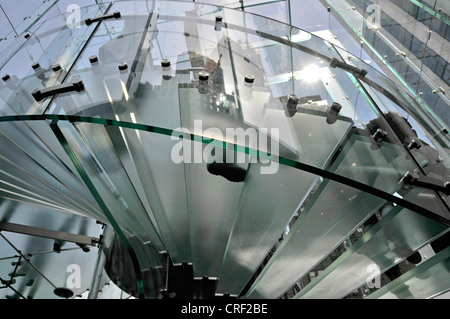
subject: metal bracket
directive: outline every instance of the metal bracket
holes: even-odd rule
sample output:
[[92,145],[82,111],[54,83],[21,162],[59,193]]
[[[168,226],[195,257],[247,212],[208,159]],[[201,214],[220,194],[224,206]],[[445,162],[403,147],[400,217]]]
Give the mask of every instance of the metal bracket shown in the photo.
[[372,135],[373,141],[371,147],[372,150],[376,150],[380,148],[379,147],[383,145],[383,142],[384,140],[387,136],[387,132],[383,130],[379,129],[377,129],[377,131]]
[[218,15],[217,17],[216,15],[215,22],[216,20],[215,27],[215,31],[221,31],[222,26],[223,24],[223,20],[222,16]]
[[[0,279],[0,283],[5,286],[4,288],[9,287],[11,285],[16,283],[16,279],[6,280],[5,280],[1,278]],[[4,287],[0,287],[2,288]]]
[[383,130],[379,129],[377,129],[377,130],[372,136],[377,143],[382,143],[383,139],[387,136],[387,132]]
[[288,96],[288,100],[285,113],[287,117],[293,117],[297,112],[297,108],[300,98],[296,95],[292,94]]
[[106,224],[97,220],[96,219],[96,224],[97,224],[101,225],[102,229],[106,228],[104,227],[107,226]]
[[35,90],[31,93],[34,98],[37,102],[41,101],[45,98],[51,96],[62,93],[73,92],[73,91],[80,92],[84,91],[85,88],[83,83],[81,79],[77,79],[71,83],[61,84],[46,88],[42,89],[37,89]]
[[414,139],[408,144],[407,148],[411,150],[412,149],[419,149],[422,145],[423,144],[419,141],[415,139]]
[[335,58],[333,58],[330,63],[330,67],[335,68],[337,68],[336,67],[355,74],[360,78],[364,78],[367,74],[368,73],[367,70],[361,69],[353,66],[344,62],[342,62]]
[[121,16],[120,12],[113,12],[115,13],[100,16],[95,18],[89,18],[85,20],[86,25],[89,25],[95,22],[105,20],[105,19],[120,18]]
[[333,124],[337,121],[339,113],[342,108],[341,104],[337,103],[338,102],[333,102],[333,104],[332,104],[327,112],[327,116],[326,121],[328,124]]
[[103,237],[105,236],[101,235],[100,234],[99,238],[93,237],[92,236],[91,241],[93,245],[98,244],[100,246],[102,243],[103,245]]
[[437,191],[442,192],[447,195],[450,195],[450,182],[448,181],[444,182],[441,180],[431,177],[419,174],[415,172],[408,171],[399,182],[399,184],[404,184],[401,186],[405,189],[409,189],[411,186],[415,186],[423,188]]

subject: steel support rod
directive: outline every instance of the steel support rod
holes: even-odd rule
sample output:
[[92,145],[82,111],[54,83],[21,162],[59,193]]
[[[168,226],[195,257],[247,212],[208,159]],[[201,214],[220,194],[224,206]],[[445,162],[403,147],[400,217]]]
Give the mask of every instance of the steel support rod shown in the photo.
[[[102,276],[106,260],[106,256],[103,252],[102,245],[104,244],[100,244],[100,247],[99,247],[97,259],[94,271],[93,278],[91,282],[91,285],[89,290],[88,299],[97,299],[100,288],[100,285],[102,280]],[[103,233],[104,237],[104,239],[108,238],[108,237],[112,232],[112,231],[106,224]]]
[[29,226],[5,222],[0,222],[0,231],[3,231],[17,233],[45,238],[56,239],[69,242],[77,243],[77,244],[94,246],[101,241],[99,238],[91,237],[83,235],[75,234],[51,230]]

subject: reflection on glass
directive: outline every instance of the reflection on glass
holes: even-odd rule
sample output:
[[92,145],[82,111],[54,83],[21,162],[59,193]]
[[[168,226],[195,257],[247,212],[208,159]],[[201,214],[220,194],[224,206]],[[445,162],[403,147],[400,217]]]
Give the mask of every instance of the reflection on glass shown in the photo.
[[[70,28],[67,24],[68,13],[51,18],[40,25],[36,29],[32,29],[28,32],[25,42],[1,68],[2,79],[0,89],[0,97],[3,103],[0,109],[0,115],[33,114],[44,113],[47,103],[36,103],[31,94],[33,90],[56,85],[61,83],[94,29],[94,25],[89,27],[84,24],[78,28]],[[80,17],[101,15],[104,11],[104,6],[95,5],[82,8],[80,12]],[[54,67],[59,64],[59,69]]]
[[[369,232],[361,238],[343,255],[330,266],[317,278],[294,297],[313,299],[343,298],[359,287],[367,283],[372,283],[374,277],[379,276],[379,272],[390,268],[402,259],[409,257],[415,251],[445,230],[445,226],[401,207],[397,206],[390,209],[380,222],[371,227]],[[406,196],[413,197],[417,195],[417,189]],[[407,235],[412,233],[417,235],[413,237]]]
[[373,293],[369,295],[366,299],[423,299],[432,298],[448,291],[449,284],[450,258],[450,248],[447,248],[438,254],[425,261],[414,269]]

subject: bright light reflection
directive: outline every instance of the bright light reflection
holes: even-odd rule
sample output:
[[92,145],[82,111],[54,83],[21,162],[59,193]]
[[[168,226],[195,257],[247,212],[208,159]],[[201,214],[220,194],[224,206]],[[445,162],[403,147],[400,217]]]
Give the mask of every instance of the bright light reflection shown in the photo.
[[108,89],[108,88],[105,82],[103,80],[103,85],[107,96],[110,103],[113,104],[113,101]]
[[295,77],[297,79],[306,80],[304,81],[310,82],[314,82],[320,79],[323,71],[324,70],[320,68],[316,65],[314,64],[308,66],[304,69],[302,71],[296,72]]
[[[134,113],[135,112],[130,112],[129,114],[131,118],[132,122],[136,124],[137,122],[136,117]],[[139,130],[135,130],[136,132],[136,134],[138,138],[139,142],[141,142],[141,135]]]
[[129,95],[125,84],[122,80],[121,82],[120,80],[123,91],[126,102],[127,101],[129,100]]

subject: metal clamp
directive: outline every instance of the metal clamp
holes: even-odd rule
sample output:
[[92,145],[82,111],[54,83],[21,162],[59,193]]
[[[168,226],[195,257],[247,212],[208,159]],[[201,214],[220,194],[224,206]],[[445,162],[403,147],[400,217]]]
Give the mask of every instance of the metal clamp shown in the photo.
[[91,244],[93,245],[97,245],[99,246],[103,244],[104,235],[100,235],[99,238],[93,237],[91,239]]
[[407,148],[411,150],[412,149],[419,149],[422,145],[423,144],[419,141],[415,139],[414,139],[408,144]]
[[398,184],[402,184],[402,188],[407,190],[408,189],[419,179],[419,174],[416,172],[409,171],[405,173],[405,174],[399,182]]
[[120,12],[113,12],[115,13],[100,16],[95,18],[89,18],[85,20],[86,25],[89,25],[95,22],[105,20],[105,19],[120,18],[121,16]]
[[387,136],[387,132],[383,130],[379,129],[377,129],[377,130],[372,136],[375,141],[378,145],[382,145],[383,141],[386,137]]
[[415,186],[423,188],[441,192],[446,195],[450,195],[450,182],[448,181],[445,182],[441,180],[432,177],[421,175],[416,172],[408,171],[399,182],[404,189],[408,189],[412,186]]
[[352,73],[356,74],[358,77],[363,78],[368,74],[367,70],[361,69],[341,61],[335,58],[333,58],[330,63],[330,67],[335,68],[339,68]]
[[62,93],[73,92],[73,91],[78,92],[82,92],[85,88],[81,78],[70,83],[55,85],[55,86],[42,89],[37,89],[35,90],[31,93],[37,102],[41,101],[45,98],[51,96]]
[[296,95],[292,94],[288,96],[288,99],[286,107],[285,114],[288,117],[293,117],[297,112],[297,108],[300,98]]
[[333,102],[333,104],[332,104],[327,112],[327,116],[326,121],[328,124],[332,124],[336,122],[338,118],[339,113],[342,108],[341,104],[337,103],[338,102]]
[[208,85],[209,73],[205,71],[200,71],[199,74],[199,84],[198,89],[199,93],[204,94],[206,94],[208,91]]
[[222,20],[223,20],[222,16],[218,15],[217,17],[216,15],[215,22],[216,22],[215,25],[215,31],[221,31],[222,25],[223,24]]
[[16,283],[16,279],[5,280],[1,278],[0,279],[0,283],[4,285],[6,286],[4,287],[9,287],[9,286],[14,284]]

